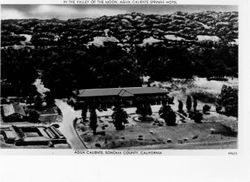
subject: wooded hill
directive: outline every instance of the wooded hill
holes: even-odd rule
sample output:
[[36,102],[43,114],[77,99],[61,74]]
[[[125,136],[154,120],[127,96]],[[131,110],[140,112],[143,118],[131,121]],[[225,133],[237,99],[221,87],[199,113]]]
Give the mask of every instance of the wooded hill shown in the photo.
[[173,77],[190,78],[195,75],[203,77],[222,76],[238,76],[238,12],[213,12],[209,11],[198,13],[189,13],[177,12],[173,14],[159,15],[147,15],[139,13],[123,14],[112,16],[104,16],[94,19],[87,18],[63,20],[54,19],[42,20],[34,19],[2,20],[1,39],[1,62],[2,70],[1,77],[2,95],[29,95],[34,89],[32,84],[38,77],[42,79],[46,87],[50,88],[52,93],[60,97],[68,96],[75,89],[107,87],[141,86],[141,75],[148,75],[153,80],[165,81]]

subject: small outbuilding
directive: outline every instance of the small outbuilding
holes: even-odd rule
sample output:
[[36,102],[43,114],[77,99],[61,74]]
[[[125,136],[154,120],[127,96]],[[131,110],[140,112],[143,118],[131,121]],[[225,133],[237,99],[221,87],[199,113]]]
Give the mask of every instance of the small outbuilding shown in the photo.
[[15,122],[22,121],[26,118],[26,114],[24,109],[21,105],[17,103],[12,103],[14,104],[3,104],[1,107],[1,113],[2,117],[5,122]]

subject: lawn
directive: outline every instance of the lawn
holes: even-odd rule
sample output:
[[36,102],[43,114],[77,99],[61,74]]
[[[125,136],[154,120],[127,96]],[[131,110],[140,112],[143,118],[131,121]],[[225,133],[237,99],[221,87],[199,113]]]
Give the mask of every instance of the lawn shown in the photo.
[[[184,149],[193,147],[197,149],[201,149],[204,148],[208,149],[215,148],[237,148],[237,132],[228,127],[220,122],[213,121],[208,118],[210,117],[216,120],[214,115],[207,116],[203,123],[182,123],[175,126],[167,126],[164,124],[163,126],[159,126],[153,122],[150,123],[146,122],[135,122],[132,115],[129,120],[129,124],[126,124],[126,130],[116,131],[111,120],[106,119],[105,121],[99,122],[98,133],[97,135],[93,135],[92,131],[88,129],[87,124],[83,133],[78,127],[77,131],[86,145],[90,148],[112,149],[137,148],[144,149],[149,148],[153,149],[170,148]],[[216,116],[221,119],[223,118],[225,122],[230,121],[230,117],[226,117]],[[211,130],[212,129],[217,132],[212,133]]]

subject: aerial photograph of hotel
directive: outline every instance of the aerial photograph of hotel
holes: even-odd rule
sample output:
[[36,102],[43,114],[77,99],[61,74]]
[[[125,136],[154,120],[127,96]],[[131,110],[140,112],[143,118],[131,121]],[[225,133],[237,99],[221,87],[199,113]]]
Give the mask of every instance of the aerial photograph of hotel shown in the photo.
[[1,5],[1,78],[0,149],[59,149],[138,150],[171,150],[234,149],[238,149],[238,7],[231,5],[189,5],[183,6],[173,5],[169,6],[125,5],[112,6],[108,5],[42,5],[38,4],[8,5]]

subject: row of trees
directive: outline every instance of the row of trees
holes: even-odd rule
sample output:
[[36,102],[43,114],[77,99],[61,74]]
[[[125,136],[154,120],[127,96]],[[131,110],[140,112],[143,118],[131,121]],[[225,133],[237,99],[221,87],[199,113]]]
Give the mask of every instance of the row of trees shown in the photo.
[[[178,112],[186,117],[190,117],[192,119],[197,123],[200,123],[203,118],[201,113],[197,110],[197,100],[193,98],[193,109],[191,109],[192,105],[192,100],[190,96],[189,95],[186,102],[187,114],[183,109],[183,105],[182,101],[179,101],[178,110]],[[170,105],[171,103],[166,100],[164,100],[162,104],[162,106],[159,111],[159,116],[164,119],[167,125],[170,126],[175,126],[176,124],[176,112],[172,109]],[[121,130],[125,129],[125,124],[129,122],[127,120],[128,116],[127,113],[123,110],[119,103],[115,106],[112,116],[113,122],[113,123],[116,129],[117,130]],[[150,104],[145,99],[143,102],[141,99],[139,103],[138,101],[136,113],[142,116],[141,117],[137,118],[143,122],[148,120],[153,121],[151,117],[150,117],[152,114],[152,110]],[[97,119],[96,108],[91,106],[90,111],[90,125],[89,125],[92,130],[94,135],[96,134],[97,124]],[[83,108],[83,120],[87,119],[86,118],[86,114],[87,110]]]
[[143,71],[153,79],[151,80],[165,81],[172,77],[183,78],[190,78],[195,75],[202,77],[223,76],[238,76],[238,46],[234,46],[230,47],[225,45],[209,46],[209,45],[204,47],[200,46],[183,46],[169,47],[164,44],[158,44],[157,46],[137,47],[135,55],[138,61],[138,64]]

